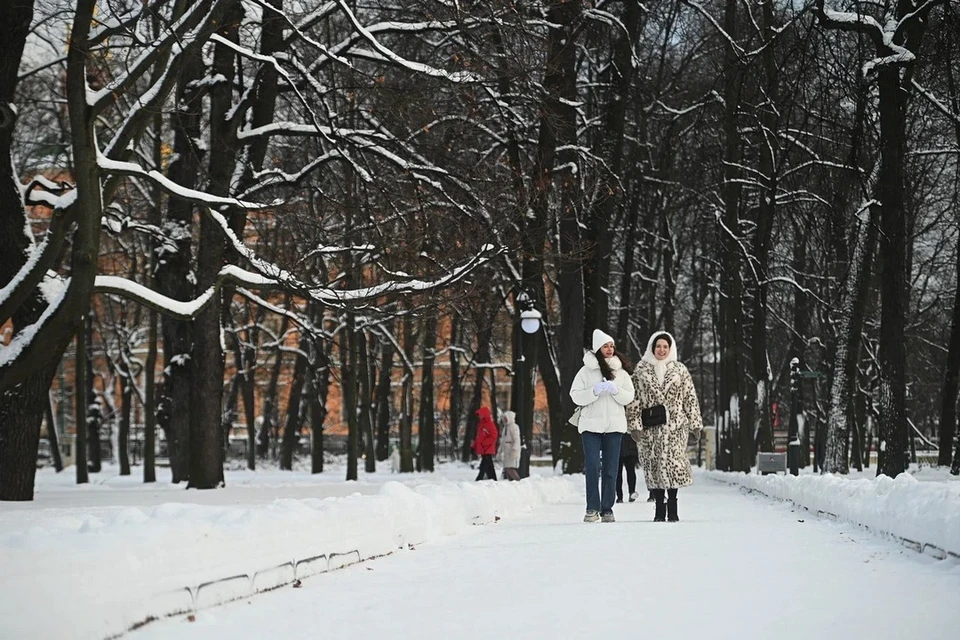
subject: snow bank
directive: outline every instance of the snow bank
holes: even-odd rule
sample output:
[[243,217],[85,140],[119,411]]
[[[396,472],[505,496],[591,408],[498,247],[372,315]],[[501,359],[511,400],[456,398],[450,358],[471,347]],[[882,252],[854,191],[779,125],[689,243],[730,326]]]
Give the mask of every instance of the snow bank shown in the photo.
[[411,486],[387,480],[375,495],[277,500],[267,504],[205,505],[168,502],[150,507],[122,507],[81,512],[76,509],[47,509],[23,512],[21,529],[0,532],[0,638],[54,637],[101,638],[116,635],[149,618],[200,609],[276,587],[304,577],[464,531],[473,525],[486,524],[544,503],[576,499],[582,491],[582,477],[532,477],[521,482],[442,482]]
[[950,555],[960,558],[960,482],[938,481],[921,481],[906,472],[895,479],[884,476],[872,478],[853,478],[829,474],[819,475],[761,475],[710,471],[703,473],[706,477],[726,483],[736,484],[771,497],[790,501],[813,512],[860,525],[871,530],[896,537],[912,548],[940,558]]

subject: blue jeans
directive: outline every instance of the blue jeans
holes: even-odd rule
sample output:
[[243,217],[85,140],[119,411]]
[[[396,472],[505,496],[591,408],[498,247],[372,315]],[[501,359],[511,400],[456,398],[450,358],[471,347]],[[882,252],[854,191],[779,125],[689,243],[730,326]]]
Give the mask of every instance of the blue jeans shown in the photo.
[[586,509],[606,513],[612,513],[614,504],[622,433],[617,432],[599,433],[586,431],[581,434],[584,457],[584,470],[586,482]]

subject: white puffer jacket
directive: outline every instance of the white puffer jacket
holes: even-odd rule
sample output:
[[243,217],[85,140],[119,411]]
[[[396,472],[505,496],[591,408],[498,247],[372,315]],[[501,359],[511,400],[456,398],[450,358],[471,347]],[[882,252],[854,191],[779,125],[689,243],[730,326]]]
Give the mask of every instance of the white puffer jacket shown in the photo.
[[594,385],[603,380],[599,363],[594,353],[587,351],[583,357],[584,365],[577,374],[570,390],[570,395],[576,405],[581,406],[578,429],[580,433],[587,431],[599,433],[617,432],[624,433],[628,430],[625,412],[625,406],[633,401],[635,393],[633,384],[630,377],[623,368],[619,358],[615,356],[606,360],[615,375],[613,382],[618,386],[618,393],[611,394],[594,395]]

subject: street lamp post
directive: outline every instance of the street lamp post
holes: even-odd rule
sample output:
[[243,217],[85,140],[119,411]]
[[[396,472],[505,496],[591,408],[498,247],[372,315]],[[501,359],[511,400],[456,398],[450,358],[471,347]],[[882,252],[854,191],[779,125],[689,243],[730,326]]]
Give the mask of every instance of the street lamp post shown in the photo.
[[521,435],[521,458],[518,472],[521,478],[529,476],[530,458],[530,442],[532,438],[533,406],[533,397],[535,393],[531,393],[530,404],[528,408],[525,390],[529,380],[529,376],[527,372],[523,341],[524,334],[532,335],[539,331],[541,323],[541,313],[534,308],[533,302],[524,290],[517,293],[515,301],[517,348],[515,367],[515,383],[517,387],[516,395],[517,403],[516,411]]
[[791,415],[789,422],[787,450],[787,457],[790,475],[798,476],[800,448],[798,429],[799,423],[802,418],[799,402],[799,387],[801,380],[800,361],[795,357],[790,361]]

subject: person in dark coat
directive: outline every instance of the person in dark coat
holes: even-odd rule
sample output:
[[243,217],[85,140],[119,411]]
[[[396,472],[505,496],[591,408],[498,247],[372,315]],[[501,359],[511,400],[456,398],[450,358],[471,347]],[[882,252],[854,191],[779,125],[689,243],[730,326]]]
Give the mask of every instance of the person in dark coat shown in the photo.
[[626,470],[628,489],[628,498],[629,502],[634,502],[638,499],[638,494],[636,490],[637,478],[636,470],[639,459],[639,454],[637,444],[629,434],[622,435],[618,473],[616,483],[617,503],[623,503],[623,492],[622,487],[624,470]]
[[493,460],[497,447],[498,432],[488,407],[480,407],[476,413],[479,419],[476,438],[473,443],[473,451],[482,458],[476,480],[490,479],[496,481],[496,475]]

